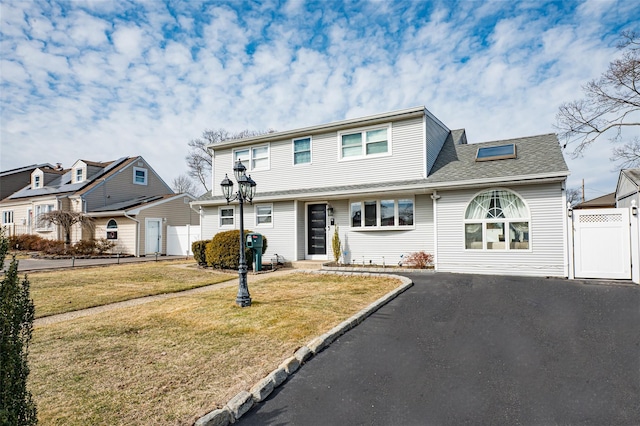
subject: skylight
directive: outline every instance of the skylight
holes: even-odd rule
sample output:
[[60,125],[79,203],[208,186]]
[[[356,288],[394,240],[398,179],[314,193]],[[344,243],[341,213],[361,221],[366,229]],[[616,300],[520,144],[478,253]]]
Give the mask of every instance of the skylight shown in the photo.
[[516,158],[516,149],[515,144],[508,144],[504,145],[489,147],[482,147],[477,150],[476,158],[476,162],[496,160],[503,159]]

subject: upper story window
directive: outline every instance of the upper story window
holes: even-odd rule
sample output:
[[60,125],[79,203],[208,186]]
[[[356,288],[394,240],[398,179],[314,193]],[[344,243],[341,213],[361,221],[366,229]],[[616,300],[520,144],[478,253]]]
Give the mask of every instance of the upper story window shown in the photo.
[[311,163],[311,137],[304,137],[306,138],[294,139],[293,142],[293,165],[306,164]]
[[238,160],[241,160],[243,165],[247,168],[247,171],[260,170],[267,170],[270,168],[269,153],[269,145],[257,146],[233,150],[233,161],[234,165]]
[[34,188],[40,188],[42,185],[41,176],[39,175],[35,175],[33,179],[33,184]]
[[83,181],[83,169],[81,168],[79,168],[75,170],[75,182],[78,183]]
[[148,178],[148,174],[147,169],[137,167],[133,167],[133,183],[136,184],[143,185],[147,185]]
[[340,151],[340,159],[352,159],[378,155],[387,155],[391,153],[390,124],[383,127],[366,129],[355,132],[349,132],[339,133]]
[[2,212],[2,224],[13,224],[14,222],[14,212],[12,211],[7,210]]
[[117,240],[118,238],[118,225],[115,219],[110,219],[107,224],[106,229],[106,239],[109,240]]
[[377,200],[354,201],[350,203],[350,224],[351,228],[378,229],[405,228],[414,226],[414,199],[381,199]]
[[235,224],[235,214],[234,207],[225,206],[219,209],[219,228],[233,228]]
[[465,213],[464,229],[466,249],[487,250],[521,250],[530,248],[530,237],[529,233],[530,215],[529,210],[523,200],[516,194],[507,190],[490,190],[478,194],[469,204]]

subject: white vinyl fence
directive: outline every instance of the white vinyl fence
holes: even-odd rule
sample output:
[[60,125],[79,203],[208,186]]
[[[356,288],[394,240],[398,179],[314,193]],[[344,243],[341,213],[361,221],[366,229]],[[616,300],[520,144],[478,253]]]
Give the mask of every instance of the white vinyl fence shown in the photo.
[[191,244],[196,241],[201,239],[201,226],[187,225],[185,226],[167,226],[167,255],[185,255],[192,256]]

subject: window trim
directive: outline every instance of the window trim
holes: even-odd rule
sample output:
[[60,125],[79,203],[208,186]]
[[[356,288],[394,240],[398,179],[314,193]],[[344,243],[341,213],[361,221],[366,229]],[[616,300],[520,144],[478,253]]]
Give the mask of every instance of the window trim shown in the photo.
[[[110,241],[114,241],[118,240],[118,226],[119,228],[117,221],[113,218],[112,218],[107,221],[107,223],[105,227],[106,233],[106,239]],[[109,226],[112,221],[115,225],[115,227],[111,227]],[[111,235],[110,234],[110,233],[115,233]]]
[[[467,203],[462,213],[462,247],[465,252],[480,253],[491,253],[495,252],[500,253],[508,252],[521,253],[532,252],[532,225],[531,210],[525,198],[520,194],[510,189],[501,187],[497,187],[482,190],[474,194]],[[466,219],[466,212],[473,201],[480,195],[495,191],[504,191],[512,194],[518,197],[527,210],[528,217],[512,217],[508,218],[504,217],[501,218],[497,217],[478,219]],[[504,248],[488,248],[487,231],[489,224],[503,224],[503,234],[507,234],[510,225],[513,223],[521,223],[526,222],[528,226],[528,233],[527,238],[528,248],[511,248],[506,236],[504,238]],[[482,248],[467,248],[466,235],[466,225],[477,224],[481,225],[482,243]]]
[[[55,210],[55,204],[49,204],[43,203],[45,204],[39,204],[35,205],[35,230],[40,232],[43,231],[54,231],[54,224],[50,223],[46,225],[42,225],[39,217],[41,214],[50,212]],[[44,206],[51,207],[45,211],[42,211]]]
[[[133,183],[137,185],[141,185],[145,186],[148,185],[148,169],[134,166],[133,169]],[[137,179],[137,172],[140,171],[144,173],[144,182],[138,182]]]
[[[337,142],[338,162],[359,160],[373,158],[392,156],[392,131],[393,129],[391,121],[389,123],[352,129],[347,129],[343,131],[339,131],[337,134]],[[382,153],[367,154],[366,151],[367,146],[366,135],[369,132],[384,129],[387,131],[387,151]],[[349,156],[345,157],[343,155],[343,149],[342,140],[343,136],[357,134],[361,133],[361,151],[360,155]]]
[[37,189],[42,187],[42,176],[39,174],[33,176],[33,183],[34,189]]
[[[273,203],[262,203],[258,204],[255,204],[254,211],[255,228],[273,228],[274,224],[274,214]],[[258,215],[258,207],[264,207],[267,206],[270,208],[270,215]],[[268,216],[272,219],[269,223],[265,223],[261,224],[257,221],[259,216]]]
[[[303,137],[300,137],[292,139],[292,164],[294,167],[307,165],[312,164],[313,160],[313,140],[312,136],[307,136]],[[295,143],[298,141],[303,141],[309,139],[309,150],[308,148],[309,156],[309,161],[302,163],[296,163],[296,153],[306,152],[308,151],[295,152]]]
[[79,183],[83,181],[84,181],[84,172],[83,168],[76,168],[74,171],[74,177],[75,183]]
[[[271,161],[271,157],[270,142],[265,144],[253,145],[240,147],[232,150],[232,154],[231,158],[232,162],[231,167],[234,168],[236,161],[236,152],[241,151],[249,151],[248,158],[240,158],[243,164],[246,168],[246,172],[270,170]],[[253,154],[253,150],[266,147],[267,149],[266,160],[267,158],[267,166],[263,168],[262,167],[258,168],[253,167],[253,163],[255,159]]]
[[[416,209],[415,196],[397,197],[385,197],[377,198],[355,199],[349,200],[348,204],[349,208],[349,229],[352,231],[382,231],[405,230],[416,229],[416,224],[415,215]],[[394,225],[382,225],[381,220],[381,201],[393,201],[394,205]],[[412,216],[413,220],[411,225],[399,225],[400,219],[400,201],[410,201],[412,205]],[[376,217],[376,224],[367,226],[366,223],[365,203],[370,203],[375,201]],[[354,204],[359,204],[360,208],[360,226],[353,226],[352,209]]]
[[[218,225],[219,229],[235,229],[236,220],[235,219],[236,214],[235,209],[235,207],[230,205],[226,205],[224,206],[220,206],[218,209]],[[223,217],[222,214],[222,210],[231,210],[233,215],[229,216],[225,216],[226,219],[232,219],[232,224],[223,224],[222,221]]]
[[[7,225],[14,224],[15,217],[14,216],[14,211],[12,210],[3,210],[2,213],[2,225]],[[11,220],[6,220],[8,218]]]

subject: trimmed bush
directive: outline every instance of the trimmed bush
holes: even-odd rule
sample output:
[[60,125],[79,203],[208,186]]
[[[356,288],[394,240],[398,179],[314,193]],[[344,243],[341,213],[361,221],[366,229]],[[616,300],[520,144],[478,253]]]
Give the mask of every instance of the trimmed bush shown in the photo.
[[9,239],[10,248],[20,250],[29,250],[38,251],[44,239],[38,235],[30,234],[13,235]]
[[192,250],[194,258],[198,265],[203,266],[207,266],[206,256],[206,252],[205,254],[207,244],[212,240],[200,240],[192,242]]
[[[216,234],[210,242],[206,245],[205,256],[207,265],[219,269],[237,269],[239,265],[239,230],[231,230]],[[245,248],[245,256],[248,269],[252,269],[253,256],[252,249]],[[262,255],[267,251],[267,239],[263,235],[263,244]],[[249,230],[245,230],[243,241],[246,241],[246,236],[254,231]]]

